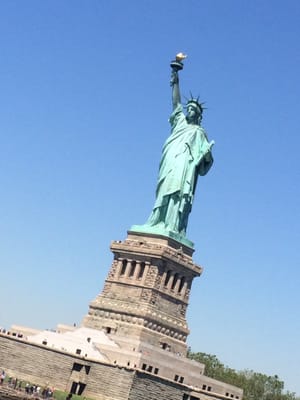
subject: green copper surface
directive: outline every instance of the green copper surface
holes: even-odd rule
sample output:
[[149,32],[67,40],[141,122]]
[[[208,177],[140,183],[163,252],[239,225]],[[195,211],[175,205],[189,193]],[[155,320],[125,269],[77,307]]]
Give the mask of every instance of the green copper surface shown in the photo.
[[179,86],[178,71],[173,69],[171,81],[173,105],[173,111],[170,118],[171,129],[171,133],[163,146],[156,191],[156,200],[148,221],[143,225],[135,225],[131,227],[131,231],[156,234],[171,237],[188,246],[193,248],[193,243],[186,238],[186,231],[188,222],[188,218],[191,211],[198,177],[206,174],[210,168],[213,162],[211,151],[214,141],[209,142],[205,132],[200,125],[202,117],[202,106],[195,98],[188,102],[186,116],[184,113],[180,98]]

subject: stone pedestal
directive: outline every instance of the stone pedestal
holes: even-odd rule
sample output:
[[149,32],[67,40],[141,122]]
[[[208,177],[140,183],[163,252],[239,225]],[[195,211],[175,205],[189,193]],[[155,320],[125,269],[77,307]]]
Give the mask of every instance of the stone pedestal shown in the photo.
[[114,255],[114,259],[102,292],[90,303],[88,315],[83,319],[83,326],[103,330],[111,335],[115,341],[126,347],[126,342],[131,349],[133,345],[138,347],[144,344],[155,346],[166,349],[173,353],[185,355],[187,351],[186,339],[189,332],[186,319],[186,313],[193,279],[201,274],[202,268],[194,263],[192,259],[193,249],[167,237],[129,231],[126,241],[115,241],[111,243],[111,249]]

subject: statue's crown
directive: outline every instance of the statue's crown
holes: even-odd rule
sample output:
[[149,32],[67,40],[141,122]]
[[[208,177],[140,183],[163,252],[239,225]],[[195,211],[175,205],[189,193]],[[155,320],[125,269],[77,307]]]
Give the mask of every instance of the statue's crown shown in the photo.
[[199,96],[197,99],[192,97],[191,95],[191,98],[187,101],[186,106],[187,108],[189,105],[193,105],[198,108],[200,114],[202,114],[204,109],[206,109],[202,106],[206,103],[203,103],[199,102]]

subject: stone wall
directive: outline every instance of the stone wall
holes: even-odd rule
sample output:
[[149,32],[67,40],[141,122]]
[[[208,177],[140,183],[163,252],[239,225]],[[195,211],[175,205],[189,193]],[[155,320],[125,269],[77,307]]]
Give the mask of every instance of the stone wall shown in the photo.
[[[48,347],[36,345],[5,335],[0,335],[0,369],[4,369],[8,375],[16,377],[19,379],[43,386],[52,386],[56,389],[69,391],[73,382],[80,382],[86,385],[83,395],[86,397],[101,400],[125,400],[129,399],[134,400],[170,400],[182,400],[182,388],[177,384],[149,374],[122,367],[92,361],[54,350]],[[74,371],[74,364],[83,366],[82,371]],[[86,366],[88,369],[88,374],[86,374]]]
[[[12,376],[31,383],[40,385],[41,387],[48,386],[58,389],[68,391],[70,390],[73,382],[80,382],[85,385],[84,396],[101,400],[127,400],[135,371],[86,359],[58,351],[45,346],[35,345],[31,343],[5,335],[0,335],[0,368],[6,371],[7,376]],[[84,367],[79,371],[73,370],[75,365]]]
[[130,392],[128,400],[171,400],[183,400],[184,387],[173,382],[168,382],[159,378],[160,377],[154,377],[141,372],[137,372],[134,377],[133,382],[132,388]]
[[55,384],[55,387],[64,390],[66,389],[74,362],[74,358],[62,353],[49,349],[46,352],[44,347],[27,343],[25,341],[8,336],[0,335],[0,368],[3,368],[7,374],[18,378],[22,380],[37,384],[41,386],[49,385],[51,386]]
[[[0,368],[6,371],[7,376],[11,376],[43,387],[48,386],[70,392],[72,385],[76,387],[76,393],[81,390],[84,397],[100,400],[192,400],[199,399],[203,400],[226,399],[231,398],[242,399],[242,391],[238,389],[199,374],[199,381],[200,387],[197,389],[190,385],[186,385],[186,378],[182,384],[152,373],[129,367],[89,359],[54,349],[48,346],[34,344],[7,334],[0,334]],[[175,366],[172,362],[170,367]],[[185,361],[192,363],[189,359]],[[201,386],[205,383],[205,388]]]

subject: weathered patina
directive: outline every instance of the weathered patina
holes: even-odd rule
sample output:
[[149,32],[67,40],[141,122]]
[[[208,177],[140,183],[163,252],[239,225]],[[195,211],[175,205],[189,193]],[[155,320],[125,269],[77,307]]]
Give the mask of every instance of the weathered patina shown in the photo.
[[183,68],[182,59],[186,57],[181,52],[171,64],[172,72],[171,78],[173,111],[169,120],[171,125],[171,134],[167,139],[163,147],[161,161],[160,161],[155,203],[150,216],[146,224],[140,226],[136,225],[132,227],[133,231],[145,232],[164,235],[172,237],[188,245],[192,245],[192,243],[186,239],[186,231],[188,222],[188,218],[191,211],[198,178],[199,175],[203,176],[208,172],[213,162],[211,151],[214,141],[209,142],[204,129],[200,126],[202,118],[203,108],[202,104],[196,99],[192,97],[186,104],[186,115],[183,108],[181,101],[178,72]]

